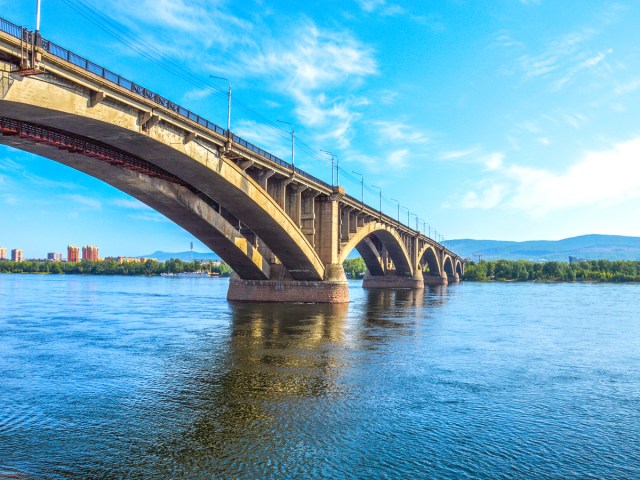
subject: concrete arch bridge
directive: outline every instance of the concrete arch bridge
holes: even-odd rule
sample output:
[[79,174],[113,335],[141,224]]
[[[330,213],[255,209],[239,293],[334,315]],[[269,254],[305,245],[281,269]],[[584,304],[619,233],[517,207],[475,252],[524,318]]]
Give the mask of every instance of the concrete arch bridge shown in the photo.
[[423,288],[425,283],[458,282],[463,273],[463,260],[436,241],[346,194],[342,187],[329,185],[172,102],[10,22],[0,19],[0,143],[62,163],[99,179],[135,197],[186,229],[220,256],[234,271],[227,297],[232,300],[263,301],[348,302],[348,288],[342,263],[355,248],[365,261],[368,272],[363,286],[373,288]]

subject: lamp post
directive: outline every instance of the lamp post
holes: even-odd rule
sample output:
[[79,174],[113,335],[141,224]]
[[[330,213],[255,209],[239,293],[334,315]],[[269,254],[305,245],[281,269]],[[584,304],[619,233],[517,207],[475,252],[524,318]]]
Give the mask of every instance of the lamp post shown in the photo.
[[336,157],[335,156],[332,152],[324,150],[321,150],[321,152],[325,153],[331,156],[331,182],[332,188],[334,185],[334,161]]
[[278,120],[278,122],[286,124],[290,126],[291,126],[291,138],[292,144],[291,148],[292,168],[294,175],[295,173],[295,132],[294,125],[291,123],[280,120]]
[[371,185],[371,187],[377,189],[379,193],[379,209],[380,219],[382,219],[382,191],[380,187],[379,186]]
[[407,207],[403,206],[401,206],[401,208],[407,210],[407,221],[406,226],[410,228],[410,217],[411,213],[409,209]]
[[231,83],[229,79],[228,78],[211,75],[209,76],[212,78],[228,81],[228,104],[227,127],[227,135],[229,139],[231,138],[230,129],[231,108],[232,90]]
[[360,176],[361,178],[361,199],[362,209],[364,209],[364,178],[362,174],[358,172],[354,171],[351,172],[353,173]]
[[391,200],[397,203],[397,221],[400,222],[400,202],[397,200],[393,198],[391,198]]

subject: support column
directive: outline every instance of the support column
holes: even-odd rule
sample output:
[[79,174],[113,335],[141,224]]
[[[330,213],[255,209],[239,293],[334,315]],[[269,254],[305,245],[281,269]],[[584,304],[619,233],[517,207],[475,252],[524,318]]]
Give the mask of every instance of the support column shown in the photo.
[[[300,281],[292,279],[282,265],[272,265],[270,280],[244,280],[233,274],[230,280],[227,299],[233,301],[274,302],[342,303],[349,302],[348,284],[342,264],[338,263],[339,253],[339,201],[344,195],[344,190],[337,187],[330,196],[322,196],[316,200],[318,193],[307,195],[300,195],[302,211],[301,218],[303,233],[314,240],[314,247],[325,266],[325,275],[322,281]],[[285,187],[276,184],[272,189]]]
[[286,212],[293,220],[299,227],[302,227],[301,214],[302,216],[302,192],[309,188],[304,185],[300,184],[295,184],[290,186],[287,195],[287,208]]

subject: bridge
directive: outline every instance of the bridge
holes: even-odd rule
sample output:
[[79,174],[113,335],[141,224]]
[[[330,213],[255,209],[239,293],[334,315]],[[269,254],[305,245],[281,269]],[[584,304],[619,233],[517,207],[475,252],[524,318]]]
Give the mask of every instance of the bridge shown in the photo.
[[431,238],[347,194],[342,187],[326,183],[169,100],[75,54],[27,30],[0,17],[0,143],[62,163],[105,182],[143,202],[185,229],[220,256],[234,270],[227,295],[230,300],[257,301],[348,302],[348,287],[342,263],[355,248],[368,268],[363,287],[423,289],[425,284],[445,284],[461,280],[464,260]]

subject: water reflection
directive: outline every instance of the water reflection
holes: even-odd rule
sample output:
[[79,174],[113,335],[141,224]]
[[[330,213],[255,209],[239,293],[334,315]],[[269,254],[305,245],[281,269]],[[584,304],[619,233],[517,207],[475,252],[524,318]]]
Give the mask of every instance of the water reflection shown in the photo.
[[[207,371],[193,372],[195,391],[181,389],[174,401],[191,409],[193,413],[173,437],[155,445],[153,455],[163,459],[162,475],[195,478],[206,475],[225,478],[240,477],[261,478],[278,475],[283,465],[299,454],[301,463],[314,451],[313,438],[307,439],[310,444],[303,448],[300,438],[305,438],[305,422],[316,414],[308,402],[314,398],[336,399],[345,392],[340,380],[348,305],[317,305],[231,304],[231,331],[227,345],[220,358],[223,363]],[[331,433],[315,430],[325,441]],[[298,409],[306,409],[306,415],[300,416]],[[299,439],[292,445],[292,438]]]
[[432,309],[444,305],[447,300],[447,286],[428,286],[423,290],[412,290],[404,289],[394,290],[374,289],[366,290],[362,310],[359,316],[362,320],[362,329],[359,336],[361,340],[365,341],[363,348],[374,349],[380,345],[396,340],[401,336],[412,335],[421,323],[428,320]]

